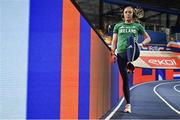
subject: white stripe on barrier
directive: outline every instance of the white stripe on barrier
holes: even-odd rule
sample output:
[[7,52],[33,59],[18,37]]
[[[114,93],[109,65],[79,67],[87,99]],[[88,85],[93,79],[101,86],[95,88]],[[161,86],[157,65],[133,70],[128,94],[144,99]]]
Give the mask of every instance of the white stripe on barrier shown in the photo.
[[174,74],[173,77],[180,77],[180,74]]

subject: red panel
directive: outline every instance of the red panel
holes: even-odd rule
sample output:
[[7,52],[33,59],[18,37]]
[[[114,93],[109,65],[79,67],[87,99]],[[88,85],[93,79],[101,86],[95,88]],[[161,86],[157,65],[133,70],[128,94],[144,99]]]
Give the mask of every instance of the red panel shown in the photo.
[[167,80],[173,80],[174,79],[173,75],[174,73],[172,69],[167,69],[165,72],[166,81]]
[[136,68],[134,72],[133,79],[133,85],[134,85],[138,84],[142,82],[142,69],[140,68]]
[[145,56],[141,56],[141,59],[145,62],[150,66],[152,67],[167,68],[179,68],[180,66],[180,62],[178,58],[176,57],[162,57],[161,55],[161,57],[147,56],[149,57]]
[[152,75],[146,75],[142,76],[142,82],[147,82],[154,81],[156,78],[155,73],[155,69],[152,69]]
[[136,68],[134,73],[133,80],[133,85],[134,85],[145,82],[154,81],[155,79],[155,69],[152,69],[152,75],[146,75],[142,76],[142,68]]

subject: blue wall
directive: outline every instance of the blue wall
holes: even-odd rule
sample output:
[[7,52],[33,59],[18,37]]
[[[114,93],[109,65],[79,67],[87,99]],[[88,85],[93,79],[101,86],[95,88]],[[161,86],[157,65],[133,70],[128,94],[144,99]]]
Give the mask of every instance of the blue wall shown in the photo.
[[[166,35],[165,33],[159,32],[155,32],[151,30],[146,30],[150,37],[151,37],[151,41],[150,44],[167,44]],[[140,35],[138,41],[140,44],[143,40],[143,36]]]

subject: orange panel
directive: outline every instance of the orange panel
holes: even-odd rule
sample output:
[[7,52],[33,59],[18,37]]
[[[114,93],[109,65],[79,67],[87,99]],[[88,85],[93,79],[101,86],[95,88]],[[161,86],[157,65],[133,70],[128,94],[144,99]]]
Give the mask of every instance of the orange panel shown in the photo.
[[[110,81],[111,77],[108,78],[110,79],[106,79],[102,82],[104,83],[103,88],[103,113],[104,113],[108,112],[106,111],[109,110],[111,106],[110,107],[111,103],[110,105],[111,101],[110,103],[111,99],[111,94],[110,96],[111,90],[111,79]],[[107,57],[108,56],[111,56],[109,51],[109,55],[107,53]],[[109,72],[112,72],[110,70],[112,69],[109,69]],[[111,65],[111,63],[108,64]],[[109,67],[111,67],[110,65]],[[110,59],[109,60],[110,62]]]
[[98,89],[97,91],[98,87],[98,80],[96,79],[96,75],[98,71],[96,67],[96,66],[97,65],[92,62],[96,61],[96,53],[97,49],[95,48],[94,47],[94,46],[96,39],[95,35],[93,35],[93,31],[91,29],[91,53],[90,57],[91,55],[90,61],[91,65],[90,63],[90,114],[89,119],[93,119],[97,118],[98,110],[97,105],[98,107]]
[[[119,73],[119,98],[123,97],[123,82],[120,72]],[[118,70],[119,72],[119,67]]]
[[78,118],[78,85],[79,75],[78,77],[79,71],[79,41],[80,21],[80,14],[72,4],[70,0],[63,0],[63,14],[62,36],[62,60],[61,67],[62,65],[61,72],[61,96],[60,101],[61,99],[60,114],[60,118],[63,119],[67,118],[76,119]]
[[[102,116],[103,112],[103,106],[104,108],[103,101],[104,101],[103,98],[103,81],[102,80],[104,79],[100,79],[98,80],[97,78],[98,82],[98,107],[97,105],[98,109],[98,114],[97,118],[100,118]],[[100,74],[104,74],[102,73],[97,73]]]
[[[109,110],[106,106],[110,106],[110,98],[111,84],[107,84],[110,83],[111,76],[110,73],[111,68],[110,59],[110,52],[106,46],[104,44],[99,38],[93,30],[91,30],[91,46],[90,71],[90,119],[95,119],[100,118],[103,114],[104,116],[105,112]],[[105,102],[104,98],[108,98],[106,96],[110,97],[109,98],[107,102],[107,99]],[[106,88],[104,87],[107,86]]]

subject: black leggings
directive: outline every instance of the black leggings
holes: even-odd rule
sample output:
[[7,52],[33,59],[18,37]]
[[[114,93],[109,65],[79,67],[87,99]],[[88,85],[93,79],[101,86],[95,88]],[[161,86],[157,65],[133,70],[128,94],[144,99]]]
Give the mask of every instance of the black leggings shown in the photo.
[[127,43],[127,51],[126,51],[122,53],[118,53],[117,56],[118,66],[122,77],[123,83],[123,91],[127,104],[131,103],[130,102],[130,92],[129,87],[130,89],[129,82],[127,68],[127,62],[129,67],[129,65],[130,65],[134,66],[130,63],[134,61],[139,57],[140,53],[138,46],[138,45],[135,41],[133,37],[129,37]]
[[118,53],[117,56],[118,66],[122,77],[123,83],[123,91],[125,98],[125,99],[128,105],[129,103],[130,105],[130,92],[129,88],[130,90],[129,83],[128,75],[127,68],[128,59],[127,56],[127,52],[123,52],[125,53]]

